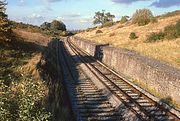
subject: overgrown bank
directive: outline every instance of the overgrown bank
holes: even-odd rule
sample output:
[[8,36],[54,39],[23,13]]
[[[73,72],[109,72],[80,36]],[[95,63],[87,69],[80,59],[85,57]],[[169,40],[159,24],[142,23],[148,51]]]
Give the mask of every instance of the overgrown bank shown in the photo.
[[35,63],[28,66],[29,59],[30,61],[34,56],[35,55],[40,54],[41,50],[38,50],[39,46],[33,43],[27,42],[20,40],[20,38],[15,38],[12,42],[4,44],[0,43],[0,98],[0,108],[1,106],[0,113],[0,119],[1,121],[14,120],[20,120],[24,121],[31,120],[50,120],[50,114],[46,108],[46,97],[48,93],[48,88],[47,86],[38,76]]
[[51,41],[47,47],[42,46],[34,43],[35,42],[30,42],[24,41],[24,38],[16,37],[10,42],[6,43],[0,43],[0,98],[0,121],[15,120],[20,120],[24,121],[31,120],[44,120],[55,121],[60,120],[67,121],[71,121],[72,116],[71,115],[69,106],[67,102],[66,93],[62,84],[62,77],[60,71],[61,71],[58,65],[56,49],[55,45],[56,41]]

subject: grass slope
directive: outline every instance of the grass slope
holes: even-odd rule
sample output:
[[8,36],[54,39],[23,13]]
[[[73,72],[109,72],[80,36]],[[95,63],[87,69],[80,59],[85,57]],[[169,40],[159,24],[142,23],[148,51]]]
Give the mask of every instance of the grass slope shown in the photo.
[[[159,22],[155,23],[151,23],[145,26],[139,26],[131,24],[122,24],[118,23],[111,27],[97,28],[93,30],[87,31],[82,32],[76,35],[77,36],[83,38],[85,38],[98,43],[109,43],[111,46],[116,47],[127,48],[127,49],[136,51],[140,53],[141,54],[147,55],[153,58],[169,63],[174,66],[178,68],[180,68],[180,38],[168,41],[169,40],[165,40],[161,42],[151,43],[146,43],[144,42],[149,34],[153,32],[156,32],[163,31],[164,27],[168,25],[175,24],[180,18],[180,11],[176,11],[176,14],[172,14],[168,13],[169,14],[161,16],[157,17]],[[129,36],[131,32],[135,32],[138,37],[137,39],[133,40],[129,39]],[[97,30],[100,30],[104,33],[96,33]]]

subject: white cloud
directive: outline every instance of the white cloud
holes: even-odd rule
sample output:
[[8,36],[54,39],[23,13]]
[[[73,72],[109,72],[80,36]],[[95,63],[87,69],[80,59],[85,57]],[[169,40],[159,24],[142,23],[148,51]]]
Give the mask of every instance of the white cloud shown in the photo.
[[89,16],[86,16],[81,18],[78,20],[82,23],[92,23],[93,19],[93,18]]

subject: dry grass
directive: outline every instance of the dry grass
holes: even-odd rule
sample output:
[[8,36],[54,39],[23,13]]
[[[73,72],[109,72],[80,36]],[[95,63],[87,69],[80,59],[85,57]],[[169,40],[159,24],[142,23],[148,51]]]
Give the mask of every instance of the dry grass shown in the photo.
[[42,35],[41,33],[34,33],[19,29],[15,29],[14,31],[13,29],[13,32],[25,39],[27,40],[25,41],[32,42],[33,42],[40,45],[46,46],[50,39],[50,37]]
[[40,53],[35,53],[31,55],[33,56],[29,61],[28,59],[28,63],[24,65],[21,67],[20,66],[20,71],[23,73],[28,73],[34,77],[38,79],[40,79],[41,78],[38,70],[37,69],[37,64],[39,63],[42,56],[42,54]]
[[[144,43],[144,42],[149,34],[153,32],[158,32],[163,30],[165,26],[172,24],[174,24],[180,19],[180,15],[176,15],[171,17],[158,19],[158,23],[152,23],[148,25],[144,26],[130,25],[123,25],[119,23],[111,27],[107,28],[104,28],[98,29],[104,32],[98,35],[95,33],[97,29],[94,30],[89,32],[82,32],[76,35],[76,36],[88,39],[92,41],[94,41],[98,43],[104,43],[102,44],[108,43],[112,46],[125,48],[136,51],[142,54],[147,55],[156,59],[167,62],[178,68],[180,68],[180,38],[173,40],[170,41],[166,40],[162,42],[150,43]],[[129,35],[131,32],[135,32],[139,38],[135,40],[131,40],[129,39]],[[114,36],[110,36],[112,32],[113,34],[114,32]]]

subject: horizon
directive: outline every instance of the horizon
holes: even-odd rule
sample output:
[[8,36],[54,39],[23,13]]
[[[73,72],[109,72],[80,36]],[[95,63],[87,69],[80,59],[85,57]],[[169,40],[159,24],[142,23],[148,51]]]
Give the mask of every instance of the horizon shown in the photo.
[[154,17],[155,16],[163,14],[177,10],[179,10],[180,2],[179,0],[170,0],[172,1],[166,0],[97,0],[86,1],[82,0],[48,0],[36,0],[38,1],[32,0],[31,1],[25,0],[12,0],[14,1],[7,0],[8,4],[6,13],[8,14],[8,18],[14,21],[26,23],[34,25],[40,25],[44,22],[50,22],[55,19],[64,22],[68,30],[80,30],[92,27],[94,26],[92,22],[93,21],[93,17],[97,11],[106,10],[104,11],[109,12],[117,17],[113,20],[115,21],[120,20],[121,16],[125,16],[126,15],[131,17],[134,12],[138,9],[146,8],[150,9],[153,13]]

